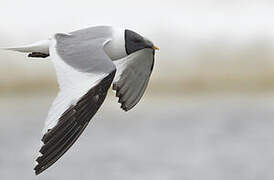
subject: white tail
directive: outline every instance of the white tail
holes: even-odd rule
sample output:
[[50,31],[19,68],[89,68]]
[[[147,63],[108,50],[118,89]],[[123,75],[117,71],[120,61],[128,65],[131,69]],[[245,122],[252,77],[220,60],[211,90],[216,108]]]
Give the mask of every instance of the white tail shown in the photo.
[[25,53],[38,52],[42,53],[49,54],[49,52],[50,40],[42,40],[44,41],[39,41],[39,42],[24,46],[13,47],[3,48],[5,50],[9,50],[21,52]]

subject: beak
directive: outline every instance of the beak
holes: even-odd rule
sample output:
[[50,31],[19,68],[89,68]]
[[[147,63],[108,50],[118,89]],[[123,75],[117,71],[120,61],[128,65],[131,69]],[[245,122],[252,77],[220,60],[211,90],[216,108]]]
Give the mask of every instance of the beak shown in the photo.
[[160,49],[156,46],[151,47],[155,50],[159,50]]

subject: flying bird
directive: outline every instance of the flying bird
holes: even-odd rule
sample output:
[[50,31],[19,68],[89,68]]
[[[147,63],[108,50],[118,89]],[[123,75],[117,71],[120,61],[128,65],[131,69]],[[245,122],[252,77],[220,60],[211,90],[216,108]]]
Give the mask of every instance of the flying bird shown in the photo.
[[107,92],[111,85],[115,91],[122,109],[125,111],[132,109],[141,99],[147,86],[153,69],[155,50],[159,49],[148,39],[131,30],[125,29],[120,29],[109,26],[97,26],[68,33],[56,33],[49,39],[25,46],[6,48],[7,50],[20,51],[18,52],[28,53],[28,57],[45,58],[50,56],[54,66],[59,86],[59,91],[49,111],[46,119],[45,126],[42,132],[41,147],[39,152],[39,156],[36,160],[37,164],[34,169],[36,176],[52,165],[70,148],[83,132],[106,98]]

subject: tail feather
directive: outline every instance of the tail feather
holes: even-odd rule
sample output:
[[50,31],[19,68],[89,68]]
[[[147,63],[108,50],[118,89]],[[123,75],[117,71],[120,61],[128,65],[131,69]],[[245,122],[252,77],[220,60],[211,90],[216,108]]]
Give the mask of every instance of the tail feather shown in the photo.
[[28,45],[24,46],[13,47],[3,48],[3,50],[8,50],[21,52],[26,53],[38,52],[40,53],[49,54],[49,52],[50,40],[45,40],[43,41],[42,41]]

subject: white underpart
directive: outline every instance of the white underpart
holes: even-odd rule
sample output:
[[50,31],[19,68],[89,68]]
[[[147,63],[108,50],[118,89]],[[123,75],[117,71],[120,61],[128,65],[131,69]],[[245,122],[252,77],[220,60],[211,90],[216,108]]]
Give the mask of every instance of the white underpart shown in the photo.
[[122,58],[126,56],[127,56],[125,46],[125,36],[124,38],[125,31],[124,29],[114,28],[113,27],[112,36],[112,40],[107,43],[104,48],[105,51],[108,56],[113,60],[117,60]]
[[100,82],[100,80],[107,76],[107,74],[95,74],[80,72],[74,69],[70,66],[65,63],[59,56],[56,51],[56,41],[57,40],[53,39],[50,46],[50,55],[56,71],[57,79],[59,86],[60,90],[50,109],[46,120],[44,129],[43,130],[43,134],[49,131],[47,130],[53,128],[57,124],[58,120],[61,116],[70,106],[75,104],[82,96],[86,94],[89,90]]
[[29,45],[14,47],[2,48],[5,50],[9,50],[21,52],[25,53],[38,52],[42,53],[49,54],[49,48],[51,40],[49,39],[47,40],[45,40],[34,43]]

